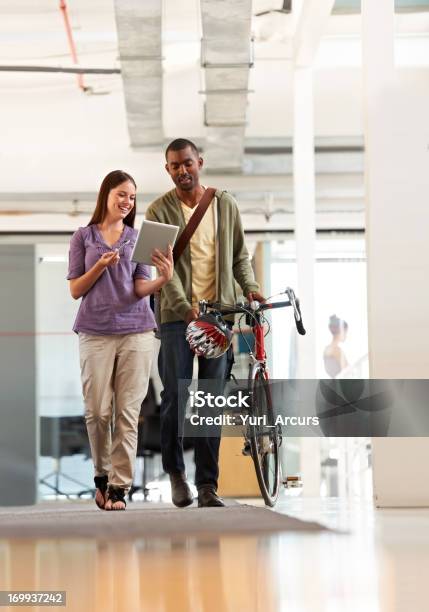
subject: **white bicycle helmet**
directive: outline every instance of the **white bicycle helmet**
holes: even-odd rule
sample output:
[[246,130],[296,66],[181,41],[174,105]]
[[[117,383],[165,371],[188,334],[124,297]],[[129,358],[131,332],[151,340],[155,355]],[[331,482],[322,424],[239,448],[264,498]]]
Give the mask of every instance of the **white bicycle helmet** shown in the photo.
[[191,348],[196,355],[211,359],[220,357],[227,351],[232,341],[233,334],[221,317],[211,313],[207,313],[200,316],[189,324],[186,330],[186,338]]

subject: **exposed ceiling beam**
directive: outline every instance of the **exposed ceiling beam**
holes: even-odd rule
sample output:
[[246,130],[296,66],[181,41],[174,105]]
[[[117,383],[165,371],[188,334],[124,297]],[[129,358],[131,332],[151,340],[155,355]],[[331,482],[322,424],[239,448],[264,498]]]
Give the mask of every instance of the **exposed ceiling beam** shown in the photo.
[[202,65],[205,69],[205,123],[207,127],[207,136],[205,156],[207,171],[212,172],[235,172],[241,169],[244,149],[249,69],[252,64],[251,49],[252,0],[236,0],[232,2],[225,0],[201,0],[202,29],[203,35],[201,57]]
[[127,116],[128,127],[131,146],[136,147],[161,144],[163,140],[162,111],[162,0],[115,0],[115,9],[118,37],[118,42]]
[[329,17],[331,15],[335,0],[296,0],[293,4],[293,10],[297,18],[294,39],[294,53],[295,65],[303,67],[312,65],[323,34],[326,28]]

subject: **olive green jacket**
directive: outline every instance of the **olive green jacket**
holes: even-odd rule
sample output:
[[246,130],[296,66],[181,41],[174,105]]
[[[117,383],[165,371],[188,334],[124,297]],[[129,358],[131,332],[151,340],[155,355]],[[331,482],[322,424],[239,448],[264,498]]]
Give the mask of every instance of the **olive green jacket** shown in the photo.
[[[226,304],[234,304],[237,300],[234,279],[237,281],[245,295],[253,291],[259,291],[259,286],[255,281],[244,239],[244,234],[237,204],[234,198],[227,192],[216,190],[215,199],[209,206],[216,206],[215,224],[216,242],[216,300]],[[192,268],[190,247],[189,243],[176,263],[173,278],[163,288],[161,294],[161,323],[184,320],[186,312],[192,308]],[[147,210],[146,219],[179,226],[179,236],[186,225],[180,201],[174,189],[154,201]],[[209,209],[206,214],[210,213]]]

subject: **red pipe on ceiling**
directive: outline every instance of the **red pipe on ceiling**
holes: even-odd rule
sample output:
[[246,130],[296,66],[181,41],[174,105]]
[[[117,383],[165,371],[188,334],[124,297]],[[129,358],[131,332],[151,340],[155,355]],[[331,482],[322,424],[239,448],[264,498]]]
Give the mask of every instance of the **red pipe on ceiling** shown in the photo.
[[[59,7],[62,13],[71,55],[74,64],[77,65],[79,64],[76,48],[70,23],[66,1],[64,0],[60,0]],[[78,85],[81,90],[85,92],[87,89],[84,84],[83,74],[78,74],[77,79]]]

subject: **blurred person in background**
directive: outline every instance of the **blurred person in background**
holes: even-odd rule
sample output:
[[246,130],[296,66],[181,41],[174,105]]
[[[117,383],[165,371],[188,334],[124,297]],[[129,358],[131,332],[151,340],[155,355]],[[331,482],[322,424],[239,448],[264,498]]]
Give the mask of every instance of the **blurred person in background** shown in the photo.
[[329,345],[325,347],[323,355],[325,369],[328,375],[332,378],[334,378],[349,365],[345,353],[340,345],[346,340],[348,330],[348,326],[347,322],[339,318],[334,313],[329,319],[329,330],[332,335],[332,339]]

